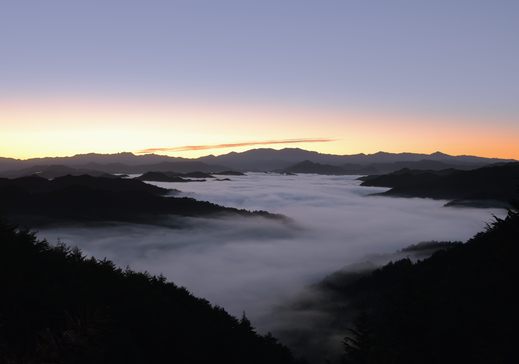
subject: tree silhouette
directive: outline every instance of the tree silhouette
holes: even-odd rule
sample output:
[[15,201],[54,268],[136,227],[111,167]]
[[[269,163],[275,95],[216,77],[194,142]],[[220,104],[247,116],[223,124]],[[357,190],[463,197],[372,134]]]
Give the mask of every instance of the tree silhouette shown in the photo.
[[345,354],[343,361],[344,364],[364,364],[369,363],[369,358],[371,354],[373,338],[369,326],[369,319],[366,312],[363,312],[358,315],[354,322],[354,327],[349,329],[350,335],[346,336],[342,342]]
[[247,318],[246,313],[244,310],[242,313],[242,316],[239,323],[240,327],[241,328],[245,331],[247,332],[251,332],[251,333],[255,332],[253,327],[249,319]]

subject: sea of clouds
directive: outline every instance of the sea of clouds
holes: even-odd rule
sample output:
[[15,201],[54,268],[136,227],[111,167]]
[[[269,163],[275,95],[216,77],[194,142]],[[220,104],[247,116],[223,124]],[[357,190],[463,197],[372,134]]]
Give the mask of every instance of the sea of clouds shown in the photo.
[[38,236],[80,247],[86,254],[101,258],[109,258],[119,265],[163,275],[177,284],[187,287],[191,292],[225,308],[229,313],[239,316],[243,310],[260,331],[276,330],[284,323],[276,322],[278,308],[303,292],[305,287],[319,281],[325,276],[350,264],[368,259],[370,255],[392,253],[409,245],[424,241],[439,240],[465,240],[484,228],[486,223],[492,221],[492,214],[503,216],[504,210],[442,207],[446,201],[412,198],[394,198],[369,195],[386,190],[382,188],[361,187],[354,176],[286,175],[251,173],[245,176],[232,176],[230,181],[215,181],[184,183],[154,183],[159,186],[180,189],[183,195],[227,206],[255,210],[265,210],[286,215],[291,222],[260,218],[177,218],[176,228],[132,224],[91,227],[66,227],[41,230]]

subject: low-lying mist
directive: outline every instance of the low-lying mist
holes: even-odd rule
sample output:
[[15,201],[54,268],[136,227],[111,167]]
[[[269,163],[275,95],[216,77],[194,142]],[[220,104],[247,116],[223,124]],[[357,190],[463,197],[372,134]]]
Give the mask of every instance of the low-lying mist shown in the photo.
[[60,228],[39,231],[39,235],[51,241],[59,240],[79,247],[87,254],[100,258],[107,257],[119,265],[163,275],[175,283],[186,287],[192,292],[222,306],[232,314],[240,316],[243,310],[260,331],[277,331],[290,322],[278,322],[278,308],[298,295],[306,287],[349,264],[364,260],[369,254],[386,254],[422,241],[443,240],[465,240],[483,228],[492,218],[491,214],[504,215],[502,210],[442,207],[445,201],[367,196],[386,189],[360,187],[354,176],[324,176],[310,175],[288,176],[256,173],[245,176],[231,177],[232,181],[212,181],[192,183],[155,183],[159,186],[180,189],[184,195],[228,206],[255,210],[259,209],[284,214],[292,219],[290,223],[260,218],[204,219],[179,219],[181,229],[143,225],[109,225],[100,227]]

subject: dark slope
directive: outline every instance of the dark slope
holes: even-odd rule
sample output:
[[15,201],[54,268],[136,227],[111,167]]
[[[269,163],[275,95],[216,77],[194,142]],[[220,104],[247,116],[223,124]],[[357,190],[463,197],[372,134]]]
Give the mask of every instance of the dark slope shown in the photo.
[[330,175],[375,175],[395,172],[405,168],[408,169],[438,171],[448,169],[470,170],[481,166],[481,164],[470,164],[450,163],[431,160],[407,161],[402,161],[382,163],[356,164],[350,163],[338,165],[321,164],[307,160],[277,171],[283,173],[298,173],[302,174],[307,173]]
[[62,246],[52,247],[45,242],[37,241],[31,233],[19,232],[0,221],[0,289],[2,296],[0,303],[0,363],[52,363],[57,364],[130,363],[234,363],[269,364],[294,362],[288,350],[271,337],[256,334],[247,319],[238,320],[204,300],[193,296],[185,289],[167,282],[163,278],[116,268],[110,261],[84,258],[79,251]]
[[48,166],[34,166],[14,171],[10,171],[1,173],[1,177],[14,178],[35,175],[45,178],[50,179],[61,177],[69,175],[77,176],[84,175],[89,175],[95,177],[107,177],[116,178],[118,177],[102,171],[92,169],[82,168],[75,168],[59,165],[50,165]]
[[467,204],[485,206],[505,206],[509,200],[519,197],[517,186],[519,186],[519,163],[508,163],[502,165],[490,166],[468,171],[451,170],[433,171],[420,171],[404,169],[387,175],[377,176],[370,176],[363,178],[362,186],[392,187],[389,191],[382,193],[382,195],[412,197],[419,197],[452,200],[450,205],[460,205]]
[[221,171],[213,173],[216,175],[238,176],[242,176],[246,174],[243,173],[238,171],[229,170],[227,171]]
[[187,161],[171,162],[163,162],[155,164],[144,165],[130,166],[125,167],[125,173],[143,173],[147,171],[152,171],[169,172],[174,171],[177,173],[186,173],[197,172],[212,173],[221,170],[226,169],[226,167],[221,165],[211,164],[206,163],[198,161],[191,161]]
[[[210,174],[198,171],[194,172],[185,173],[169,172],[161,172],[151,171],[143,174],[135,179],[142,181],[168,182],[194,182],[205,181],[205,178],[214,178],[214,176]],[[191,179],[195,177],[197,179]]]
[[519,300],[516,294],[517,280],[519,276],[517,261],[519,250],[519,214],[511,212],[505,220],[498,220],[485,231],[478,234],[466,243],[436,253],[431,257],[414,264],[408,259],[397,261],[362,278],[327,287],[334,290],[349,307],[348,311],[358,313],[354,329],[347,340],[346,349],[350,363],[513,363],[517,362],[516,341],[516,331],[519,324]]
[[379,173],[378,169],[373,168],[370,166],[365,166],[358,164],[349,164],[335,165],[318,163],[307,160],[303,161],[275,171],[282,174],[294,175],[295,174],[309,174],[332,175],[358,175]]
[[171,175],[166,172],[155,172],[151,171],[153,172],[147,172],[138,177],[134,178],[139,181],[168,182],[190,182],[190,180],[185,179],[181,177],[176,174]]
[[12,158],[8,158],[0,157],[0,173],[6,171],[14,169],[20,169],[28,165],[33,165],[31,164],[24,164],[25,162],[21,160]]
[[107,173],[125,173],[129,174],[144,173],[148,171],[170,172],[174,171],[177,173],[188,173],[196,171],[200,171],[206,173],[210,173],[227,168],[225,166],[217,165],[213,165],[194,160],[175,160],[178,158],[174,158],[170,161],[166,159],[162,162],[141,164],[113,163],[108,164],[100,162],[90,163],[83,165],[79,165],[75,168],[88,168],[106,172]]
[[[380,266],[376,260],[355,264],[330,275],[313,287],[289,308],[288,318],[303,318],[311,323],[295,325],[284,332],[276,333],[295,350],[303,352],[316,363],[324,362],[327,357],[331,363],[373,364],[408,363],[440,364],[445,363],[516,363],[515,332],[519,323],[519,300],[515,292],[519,275],[517,260],[519,249],[519,214],[511,212],[506,220],[498,220],[488,228],[465,243],[439,242],[424,243],[409,247],[395,254],[391,263]],[[346,349],[339,343],[348,336]],[[349,353],[347,360],[340,361],[345,352]]]
[[279,217],[265,212],[252,212],[219,206],[208,202],[200,201],[189,198],[177,198],[165,195],[172,192],[137,180],[127,179],[97,178],[89,176],[69,176],[57,178],[51,181],[38,177],[26,177],[12,180],[6,179],[0,179],[0,212],[14,221],[28,225],[73,222],[109,222],[113,221],[147,223],[155,224],[166,223],[170,215],[195,217],[202,216],[223,215]]
[[82,169],[98,171],[106,173],[143,173],[150,170],[159,171],[175,171],[181,173],[185,173],[194,171],[213,172],[228,169],[228,167],[221,165],[211,165],[198,160],[165,156],[152,154],[142,155],[135,155],[131,153],[101,154],[92,153],[87,154],[81,154],[68,157],[57,157],[35,158],[24,160],[5,158],[0,158],[0,173],[8,177],[21,176],[17,172],[33,168],[57,165],[77,169]]
[[13,179],[0,178],[0,189],[4,191],[8,189],[12,191],[23,191],[31,193],[40,193],[57,191],[72,187],[83,187],[95,190],[109,192],[141,192],[156,195],[163,195],[168,193],[167,189],[162,188],[131,179],[107,178],[84,175],[82,176],[67,176],[56,178],[52,180],[48,180],[44,178],[36,176],[30,176]]
[[296,173],[307,174],[305,173],[312,174],[335,175],[342,175],[347,174],[345,170],[341,167],[337,166],[321,164],[312,162],[308,160],[304,161],[284,169],[279,172],[290,174]]
[[453,168],[453,169],[468,170],[478,168],[487,164],[481,161],[468,162],[464,162],[463,159],[459,160],[453,159],[454,160],[446,159],[445,161],[430,159],[422,159],[415,161],[396,161],[381,163],[375,163],[369,164],[370,169],[380,174],[385,173],[390,173],[404,168],[420,170],[431,170],[436,171]]
[[358,313],[357,309],[351,306],[350,297],[341,290],[349,285],[368,275],[392,261],[408,258],[414,261],[430,257],[436,251],[449,249],[463,243],[459,242],[448,242],[428,241],[415,244],[394,253],[378,254],[366,256],[360,261],[348,265],[326,277],[321,281],[308,287],[297,296],[277,308],[273,314],[277,321],[284,322],[284,325],[274,330],[275,334],[279,338],[295,352],[302,356],[311,363],[334,363],[339,363],[343,352],[341,342]]
[[10,169],[34,166],[56,165],[60,165],[77,168],[82,168],[97,169],[96,166],[103,165],[124,165],[131,166],[157,164],[163,162],[180,162],[189,161],[188,159],[157,155],[156,154],[138,155],[134,155],[133,153],[123,152],[124,153],[104,154],[94,153],[80,154],[64,157],[53,157],[33,158],[24,160],[14,159],[8,159],[6,164],[3,160],[0,160],[0,170],[3,170],[5,165],[9,164]]
[[208,173],[203,172],[199,171],[192,171],[194,172],[183,173],[182,175],[183,177],[192,178],[215,178],[214,176]]

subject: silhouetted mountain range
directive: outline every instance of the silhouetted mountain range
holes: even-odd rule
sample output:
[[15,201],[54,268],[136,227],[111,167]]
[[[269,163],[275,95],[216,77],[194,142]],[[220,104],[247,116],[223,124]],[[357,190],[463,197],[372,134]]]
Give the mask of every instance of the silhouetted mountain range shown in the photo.
[[260,211],[252,212],[244,210],[223,207],[209,202],[195,200],[191,198],[179,198],[170,196],[174,191],[161,188],[133,179],[92,177],[88,176],[68,176],[56,178],[52,180],[32,176],[15,179],[0,179],[0,212],[13,221],[33,226],[39,224],[61,224],[69,222],[111,222],[115,221],[157,224],[168,224],[171,216],[216,216],[223,215],[277,217],[281,216]]
[[501,165],[490,166],[467,171],[463,171],[452,169],[436,171],[424,171],[404,169],[386,175],[362,177],[362,186],[392,187],[389,191],[382,193],[380,195],[410,197],[420,197],[451,200],[448,205],[496,206],[501,207],[507,206],[508,202],[519,197],[519,163],[508,163]]
[[[470,156],[452,156],[438,152],[430,154],[408,153],[390,153],[380,152],[372,154],[338,155],[326,154],[295,148],[287,148],[279,150],[266,149],[254,149],[239,153],[233,152],[224,155],[216,156],[211,155],[194,159],[179,158],[152,154],[144,155],[135,155],[131,153],[103,154],[85,154],[68,157],[44,158],[36,158],[25,160],[21,160],[6,158],[0,158],[0,174],[8,176],[20,176],[14,173],[18,170],[39,166],[57,165],[80,169],[85,169],[108,173],[144,173],[149,171],[186,173],[196,171],[215,173],[226,170],[245,171],[272,171],[285,169],[304,161],[341,167],[348,174],[356,174],[360,171],[371,173],[387,173],[404,167],[426,169],[442,169],[447,168],[470,169],[494,163],[510,162],[511,160]],[[412,163],[406,165],[401,163]]]
[[[399,162],[419,162],[425,160],[432,162],[441,162],[449,165],[464,166],[468,169],[493,163],[507,162],[512,160],[507,160],[492,158],[485,158],[470,156],[452,156],[438,152],[430,154],[408,153],[390,153],[380,152],[373,154],[340,155],[326,154],[295,148],[287,148],[279,150],[266,149],[255,149],[239,153],[233,152],[228,154],[217,156],[209,156],[198,158],[197,160],[208,163],[218,163],[240,171],[271,171],[283,169],[304,161],[335,166],[359,165],[364,167],[374,164],[385,164]],[[395,170],[403,167],[394,166]],[[449,168],[445,164],[442,168]]]
[[40,167],[43,171],[50,166],[59,166],[108,173],[144,173],[151,170],[156,171],[173,171],[181,173],[186,173],[195,171],[208,172],[215,172],[229,169],[231,168],[215,165],[209,165],[201,161],[195,160],[150,154],[141,156],[130,153],[106,154],[93,154],[77,155],[69,157],[43,158],[37,158],[25,160],[7,159],[0,159],[0,175],[7,177],[11,177],[20,176],[19,170],[26,169],[29,174],[38,173]]
[[287,348],[270,335],[263,336],[256,333],[245,315],[239,320],[231,316],[221,308],[194,296],[185,289],[167,281],[161,276],[157,277],[118,268],[111,261],[86,258],[78,249],[71,249],[63,245],[51,246],[45,241],[38,241],[32,233],[20,231],[0,221],[0,290],[2,294],[0,302],[0,363],[109,364],[175,363],[288,364],[295,362]]

